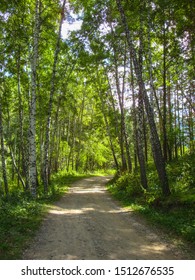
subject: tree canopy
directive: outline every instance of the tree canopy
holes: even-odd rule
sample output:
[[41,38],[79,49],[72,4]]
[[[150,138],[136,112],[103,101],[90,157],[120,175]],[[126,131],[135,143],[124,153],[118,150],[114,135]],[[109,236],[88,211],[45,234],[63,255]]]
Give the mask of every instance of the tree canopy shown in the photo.
[[[195,5],[194,1],[180,0],[156,0],[152,1],[130,0],[50,1],[51,0],[13,1],[2,1],[0,8],[0,58],[1,62],[0,73],[0,135],[1,139],[0,190],[2,196],[7,195],[14,190],[29,192],[36,198],[40,186],[44,184],[44,191],[48,192],[51,175],[62,170],[84,172],[100,169],[116,169],[117,173],[140,174],[140,185],[146,190],[151,189],[149,168],[152,164],[158,178],[158,187],[164,195],[168,195],[173,191],[167,165],[183,156],[195,153],[194,131],[195,127],[195,97],[194,93],[195,83]],[[74,26],[78,20],[82,23],[81,28],[70,32],[68,36],[64,36],[64,24]],[[191,188],[195,184],[194,174],[192,169],[192,180],[187,187]]]

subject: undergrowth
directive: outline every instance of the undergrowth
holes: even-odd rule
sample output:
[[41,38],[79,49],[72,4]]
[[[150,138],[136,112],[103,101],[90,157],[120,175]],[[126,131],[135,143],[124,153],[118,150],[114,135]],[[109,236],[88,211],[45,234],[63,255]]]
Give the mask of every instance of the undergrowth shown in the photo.
[[140,179],[139,174],[124,174],[120,177],[115,177],[110,183],[108,187],[109,191],[119,200],[122,202],[125,207],[129,207],[142,214],[143,215],[154,224],[171,234],[189,242],[195,246],[195,155],[185,155],[178,160],[167,165],[167,170],[169,178],[171,193],[170,197],[164,197],[159,186],[158,177],[153,164],[148,164],[147,174],[149,187],[147,191],[143,189],[140,183]]
[[74,173],[66,173],[62,172],[55,175],[52,178],[48,194],[44,194],[42,185],[39,187],[38,192],[37,199],[33,199],[30,195],[23,192],[13,191],[10,193],[8,197],[1,197],[0,200],[0,259],[2,260],[9,259],[7,260],[21,259],[23,250],[27,245],[30,241],[39,227],[42,220],[50,204],[60,198],[61,195],[67,191],[70,184],[80,179],[85,177],[89,177],[89,175],[82,175]]

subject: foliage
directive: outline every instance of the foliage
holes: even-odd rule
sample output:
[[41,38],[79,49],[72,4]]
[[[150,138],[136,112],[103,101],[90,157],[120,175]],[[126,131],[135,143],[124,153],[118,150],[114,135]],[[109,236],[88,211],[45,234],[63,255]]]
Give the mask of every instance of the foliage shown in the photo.
[[128,200],[129,199],[135,198],[140,196],[143,195],[144,191],[140,183],[140,181],[139,174],[123,174],[123,175],[117,178],[118,179],[114,178],[111,182],[113,182],[113,185],[110,186],[110,189],[116,193],[118,193],[119,197],[121,195],[123,198]]
[[16,194],[15,196],[14,194],[8,198],[10,199],[4,200],[6,199],[0,201],[0,259],[19,259],[21,256],[21,251],[24,247],[29,238],[33,236],[35,231],[40,224],[41,219],[44,212],[44,208],[42,203],[35,201],[31,200],[23,195]]
[[[25,209],[21,200],[27,201],[26,192],[34,192],[38,200],[56,198],[61,194],[63,181],[71,173],[80,172],[85,173],[115,168],[122,175],[113,186],[112,190],[127,200],[138,199],[150,207],[159,208],[165,211],[174,205],[183,207],[192,201],[192,206],[195,185],[194,96],[194,67],[195,63],[194,48],[195,44],[194,27],[195,2],[186,0],[162,1],[114,1],[108,0],[68,1],[65,10],[61,7],[62,1],[36,0],[37,1],[3,1],[0,10],[0,86],[0,194],[10,220],[13,215],[8,213],[13,206],[9,202],[12,196],[18,197],[21,209]],[[63,20],[67,24],[76,21],[72,16],[73,10],[82,23],[80,30],[74,31],[67,37],[59,33],[59,27]],[[162,198],[163,184],[167,187],[167,196],[171,192],[170,198]],[[46,194],[43,195],[43,182],[51,182]],[[30,184],[29,165],[33,170],[32,175],[34,187]],[[147,191],[143,190],[140,181],[145,188],[149,187]],[[29,146],[33,139],[33,146]]]
[[183,192],[188,192],[188,190],[192,191],[195,190],[195,153],[189,153],[191,154],[186,153],[185,155],[181,157],[176,161],[170,163],[167,167],[168,172],[172,186],[172,189],[174,193]]
[[179,161],[174,161],[167,166],[168,173],[170,178],[172,193],[169,197],[164,197],[160,191],[157,182],[158,182],[158,178],[154,171],[151,164],[148,170],[149,186],[149,190],[136,193],[132,191],[134,187],[138,188],[139,182],[137,179],[137,173],[135,177],[126,175],[114,179],[108,187],[111,193],[117,198],[122,201],[124,206],[128,206],[147,217],[152,223],[165,230],[171,234],[182,238],[195,244],[195,204],[194,171],[194,154],[188,154],[180,158]]
[[51,183],[50,193],[46,194],[40,191],[36,200],[32,198],[30,194],[25,194],[22,192],[14,192],[6,198],[5,197],[0,199],[0,259],[20,259],[22,256],[22,252],[34,235],[47,211],[49,205],[55,201],[60,198],[60,196],[66,192],[71,183],[84,177],[87,177],[87,175],[82,175],[62,172],[53,176]]

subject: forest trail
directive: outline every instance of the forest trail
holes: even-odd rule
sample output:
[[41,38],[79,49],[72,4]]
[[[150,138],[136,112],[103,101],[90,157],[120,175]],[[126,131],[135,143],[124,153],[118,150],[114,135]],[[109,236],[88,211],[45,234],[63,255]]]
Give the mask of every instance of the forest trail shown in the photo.
[[32,245],[24,252],[23,259],[68,260],[88,260],[113,259],[117,260],[144,259],[186,259],[185,253],[176,248],[156,231],[152,229],[133,212],[122,209],[113,199],[105,189],[105,184],[111,177],[94,177],[80,180],[73,184],[68,193],[66,194],[57,202],[50,209],[42,224],[42,225],[35,238]]

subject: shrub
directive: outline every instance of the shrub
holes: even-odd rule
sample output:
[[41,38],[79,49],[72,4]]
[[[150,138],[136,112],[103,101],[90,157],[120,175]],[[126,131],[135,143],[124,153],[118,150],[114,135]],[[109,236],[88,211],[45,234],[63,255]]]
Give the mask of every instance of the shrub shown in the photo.
[[140,178],[138,174],[133,174],[134,173],[130,174],[125,174],[121,176],[121,177],[117,179],[115,184],[118,191],[121,192],[125,192],[123,193],[127,195],[126,196],[130,198],[132,197],[136,197],[142,195],[143,195],[144,191],[140,183]]
[[175,161],[167,165],[167,170],[169,177],[170,182],[172,191],[177,193],[183,191],[181,192],[186,192],[190,191],[195,190],[195,154],[187,154],[179,158],[179,160],[175,162]]

